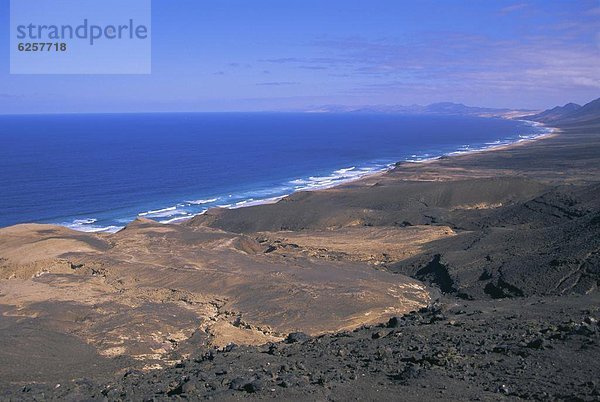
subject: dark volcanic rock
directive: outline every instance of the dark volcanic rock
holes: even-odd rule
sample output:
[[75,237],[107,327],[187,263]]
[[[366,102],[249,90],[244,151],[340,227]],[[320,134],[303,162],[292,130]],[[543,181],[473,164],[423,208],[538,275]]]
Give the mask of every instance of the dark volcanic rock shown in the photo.
[[286,337],[285,342],[288,343],[304,342],[312,338],[308,335],[302,332],[293,332],[295,333],[291,333]]
[[470,220],[470,230],[453,237],[435,241],[428,244],[424,253],[389,266],[390,271],[406,274],[438,287],[443,293],[453,293],[468,298],[490,297],[495,299],[536,295],[579,293],[584,294],[597,290],[600,283],[600,227],[594,223],[600,211],[600,184],[582,186],[572,186],[555,189],[532,200],[488,211],[484,213],[461,212],[463,220]]
[[433,284],[439,287],[442,292],[447,293],[451,293],[456,292],[456,288],[454,286],[454,282],[449,274],[446,266],[441,261],[441,255],[437,254],[427,265],[416,272],[414,276],[418,279],[426,283]]
[[403,318],[405,317],[391,317],[387,324],[388,329],[389,328],[397,328],[406,325],[406,320]]
[[297,335],[302,341],[259,347],[239,346],[229,351],[215,350],[190,359],[170,368],[148,372],[130,371],[109,383],[91,380],[65,381],[57,388],[56,383],[3,385],[0,399],[57,399],[162,400],[178,398],[228,400],[241,398],[310,400],[321,399],[347,400],[351,399],[386,400],[401,397],[408,400],[438,399],[461,400],[475,399],[494,400],[501,394],[523,399],[544,399],[597,400],[600,390],[595,379],[600,369],[600,333],[598,323],[600,296],[596,295],[468,301],[453,298],[443,299],[441,304],[401,317],[393,317],[387,324],[313,338]]

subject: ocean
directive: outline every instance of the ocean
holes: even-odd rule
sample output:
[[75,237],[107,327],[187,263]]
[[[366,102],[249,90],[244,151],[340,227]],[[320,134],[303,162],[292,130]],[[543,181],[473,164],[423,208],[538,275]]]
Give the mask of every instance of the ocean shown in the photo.
[[77,230],[115,232],[140,215],[164,223],[182,220],[216,206],[235,208],[269,201],[296,191],[328,187],[388,168],[397,161],[419,161],[447,154],[467,152],[529,139],[544,134],[546,129],[529,122],[491,118],[419,115],[298,113],[162,113],[156,114],[109,114],[0,116],[0,227],[27,222],[60,224]]

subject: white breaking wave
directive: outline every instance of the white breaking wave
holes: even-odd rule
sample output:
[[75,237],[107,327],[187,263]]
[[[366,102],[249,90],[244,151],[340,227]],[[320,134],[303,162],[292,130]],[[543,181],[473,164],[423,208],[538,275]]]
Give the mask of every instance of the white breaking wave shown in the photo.
[[233,205],[237,206],[242,206],[253,201],[256,201],[252,198],[248,198],[250,199],[243,200],[238,202]]
[[339,174],[344,174],[344,173],[352,171],[356,169],[356,167],[351,167],[347,168],[344,168],[334,171],[334,173]]
[[72,222],[68,222],[62,223],[59,225],[78,231],[93,233],[114,233],[122,229],[124,226],[117,226],[113,225],[105,226],[92,225],[98,220],[94,218],[88,218],[86,219],[77,219]]
[[73,221],[73,224],[76,225],[81,225],[92,224],[98,221],[94,218],[88,218],[86,219],[77,219]]
[[171,207],[160,209],[143,212],[138,214],[138,216],[146,217],[151,218],[164,218],[173,217],[179,215],[189,215],[188,211],[180,209],[176,206]]
[[363,167],[358,169],[355,167],[344,168],[336,170],[332,174],[325,176],[311,176],[306,179],[301,178],[289,181],[288,183],[294,185],[294,191],[307,191],[327,188],[330,187],[359,179],[371,174],[389,169],[391,165],[380,165],[373,167]]
[[121,226],[117,226],[109,225],[111,226],[101,227],[94,227],[78,229],[74,229],[80,231],[94,233],[115,233],[124,228]]
[[187,201],[185,202],[192,205],[201,205],[215,202],[219,200],[218,196],[217,198],[207,199],[203,199]]
[[274,203],[286,197],[288,195],[281,195],[283,196],[279,196],[262,199],[255,200],[253,199],[244,200],[237,203],[228,207],[230,209],[238,209],[238,208],[254,206]]
[[153,215],[167,212],[176,210],[177,207],[175,206],[171,207],[156,210],[152,210],[140,213],[137,215],[142,216]]

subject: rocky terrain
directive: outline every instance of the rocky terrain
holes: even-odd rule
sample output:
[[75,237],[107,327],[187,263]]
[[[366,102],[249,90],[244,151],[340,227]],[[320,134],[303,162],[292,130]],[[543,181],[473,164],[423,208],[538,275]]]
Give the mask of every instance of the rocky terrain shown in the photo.
[[[162,225],[141,218],[114,235],[84,234],[46,225],[20,225],[0,230],[0,398],[12,400],[81,399],[134,400],[170,399],[389,400],[496,400],[500,399],[599,400],[600,344],[600,160],[600,128],[595,117],[585,120],[571,118],[552,122],[559,130],[545,139],[482,153],[443,158],[427,163],[401,163],[388,172],[332,189],[297,193],[274,204],[235,209],[214,209],[181,225]],[[594,103],[577,108],[578,116],[587,116]]]
[[[177,225],[164,225],[148,220],[137,220],[115,235],[86,234],[48,225],[20,225],[0,230],[0,252],[3,259],[0,265],[0,300],[4,329],[19,340],[17,349],[6,339],[0,339],[0,373],[3,380],[46,379],[45,374],[28,375],[31,368],[44,372],[51,378],[57,373],[54,365],[40,366],[32,359],[16,368],[8,363],[30,358],[29,344],[54,342],[65,354],[80,349],[88,350],[87,359],[78,355],[72,366],[99,362],[106,367],[134,367],[145,369],[168,366],[198,348],[221,347],[233,342],[244,344],[260,344],[283,339],[288,333],[300,330],[313,335],[353,328],[366,323],[374,323],[427,305],[431,298],[425,286],[416,280],[373,269],[361,261],[344,262],[301,255],[287,256],[270,251],[272,246],[260,239],[209,228],[193,228]],[[40,349],[38,357],[66,364],[53,351]]]
[[86,398],[116,400],[212,399],[221,400],[266,399],[293,400],[471,400],[527,399],[548,400],[599,400],[600,392],[597,373],[600,348],[599,307],[600,298],[595,295],[543,298],[537,297],[480,302],[465,302],[444,298],[438,304],[401,317],[394,317],[384,324],[362,327],[353,331],[313,337],[300,333],[289,334],[282,343],[269,343],[260,347],[229,346],[220,350],[202,351],[175,366],[158,372],[126,371],[110,382],[99,384],[83,377],[71,382],[46,385],[31,384],[5,391],[4,398],[80,400]]

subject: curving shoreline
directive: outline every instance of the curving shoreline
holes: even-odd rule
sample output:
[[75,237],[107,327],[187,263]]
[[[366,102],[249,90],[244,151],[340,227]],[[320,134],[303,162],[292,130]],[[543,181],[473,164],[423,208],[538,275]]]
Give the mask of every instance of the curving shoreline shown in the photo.
[[[465,146],[462,150],[459,146],[453,151],[431,157],[415,155],[391,162],[380,168],[361,168],[359,165],[337,169],[327,176],[293,180],[289,183],[297,182],[290,191],[283,194],[270,195],[265,198],[256,197],[252,198],[240,198],[234,202],[227,202],[227,197],[207,197],[201,200],[192,200],[165,207],[157,207],[137,214],[137,217],[147,217],[166,224],[172,223],[180,224],[206,212],[209,208],[216,208],[235,209],[275,203],[296,193],[306,191],[316,191],[354,183],[373,178],[391,171],[399,163],[429,163],[441,159],[463,155],[470,155],[485,152],[498,150],[530,143],[552,136],[556,132],[551,132],[512,140],[508,142],[500,140],[501,144],[488,143],[482,146]],[[81,232],[96,233],[115,233],[122,229],[135,218],[117,220],[113,222],[98,222],[104,219],[82,215],[70,221],[47,222],[61,225]],[[521,117],[521,121],[533,126],[544,126],[539,123],[523,120]],[[207,205],[198,212],[194,212],[194,208],[201,207]],[[186,211],[186,204],[195,207]],[[177,216],[180,209],[184,212],[183,216]],[[510,118],[504,118],[508,120],[515,120]]]
[[197,216],[203,215],[211,209],[219,208],[228,209],[236,209],[256,206],[273,204],[294,194],[302,191],[311,192],[341,187],[353,183],[357,184],[364,180],[370,180],[385,174],[395,169],[399,164],[408,163],[422,164],[429,163],[448,158],[471,155],[475,155],[479,153],[491,152],[504,150],[519,146],[524,146],[546,139],[554,138],[559,135],[560,129],[547,126],[541,123],[525,120],[520,120],[526,122],[533,123],[533,125],[540,126],[546,128],[549,132],[537,135],[527,138],[522,138],[509,143],[496,145],[491,145],[481,148],[463,151],[456,151],[429,158],[418,160],[403,160],[392,163],[380,170],[364,174],[358,177],[339,182],[331,185],[317,188],[310,188],[300,189],[288,194],[283,195],[262,200],[253,200],[238,206],[219,206],[207,209],[200,213],[188,217],[176,218],[168,222],[159,222],[162,223],[185,223]]
[[[552,138],[558,135],[559,128],[549,127],[541,123],[520,119],[518,120],[529,123],[535,126],[545,127],[549,132],[531,136],[506,143],[495,145],[491,145],[479,148],[466,150],[460,150],[447,153],[429,158],[414,160],[407,159],[388,164],[386,167],[351,178],[327,185],[319,186],[311,188],[304,188],[298,189],[290,193],[265,199],[242,201],[235,205],[225,205],[208,208],[198,214],[177,218],[170,219],[166,221],[158,221],[159,223],[168,224],[179,224],[187,222],[197,216],[203,215],[211,209],[236,209],[256,206],[273,204],[294,194],[305,191],[310,192],[335,188],[354,183],[359,183],[363,180],[368,180],[382,175],[394,169],[398,164],[405,163],[428,163],[447,158],[467,155],[471,155],[484,152],[490,152],[508,149],[512,147],[525,145],[542,140]],[[343,168],[339,170],[347,170],[347,168]]]
[[[382,160],[373,159],[369,162],[354,164],[349,161],[321,171],[313,177],[309,174],[303,175],[292,174],[289,179],[278,179],[272,182],[265,182],[263,187],[251,185],[259,190],[252,191],[247,188],[243,190],[224,190],[216,189],[214,194],[209,193],[196,195],[200,200],[178,196],[168,202],[151,203],[151,197],[131,201],[131,205],[121,202],[102,210],[102,203],[89,205],[98,205],[98,212],[86,214],[69,214],[69,218],[44,219],[43,222],[62,225],[79,231],[96,232],[106,231],[111,232],[117,231],[139,215],[165,223],[174,223],[183,221],[206,210],[210,207],[218,207],[235,208],[273,202],[297,191],[306,191],[334,187],[392,169],[396,162],[415,159],[422,160],[429,158],[426,149],[439,149],[435,152],[428,152],[438,157],[452,152],[465,153],[496,146],[493,141],[474,137],[483,137],[474,134],[465,136],[473,140],[465,140],[464,144],[477,144],[463,149],[459,141],[454,141],[454,145],[444,145],[436,146],[437,137],[443,138],[443,134],[432,135],[431,145],[418,150],[418,145],[411,145],[415,140],[400,140],[406,144],[396,150],[405,150],[401,157],[390,155]],[[509,131],[494,131],[493,138],[505,138],[505,133],[512,133],[511,143],[521,141],[516,137],[519,129],[511,130],[511,124],[501,122],[502,119],[491,119],[499,122],[484,123],[482,127],[503,127]],[[464,127],[470,130],[474,129],[481,123],[470,123]],[[144,206],[136,208],[130,206],[143,201]],[[130,205],[121,211],[114,205]],[[411,150],[417,150],[424,154],[411,155]],[[397,117],[400,123],[405,122],[404,118]],[[383,155],[376,151],[370,158],[374,155]],[[527,132],[534,131],[530,129],[523,129]]]

